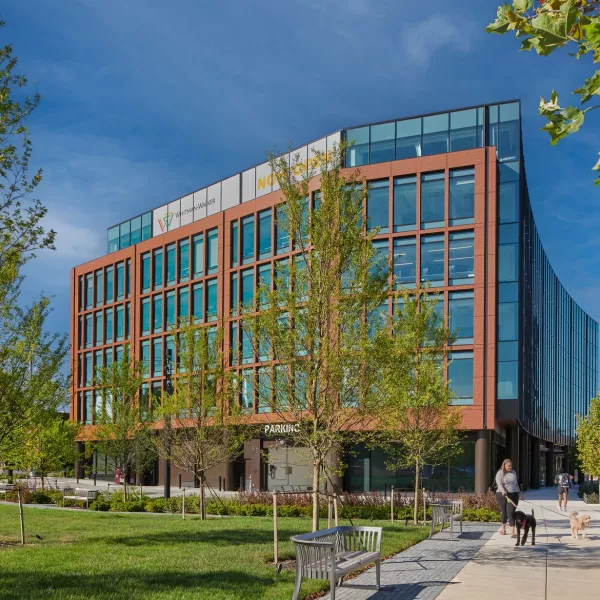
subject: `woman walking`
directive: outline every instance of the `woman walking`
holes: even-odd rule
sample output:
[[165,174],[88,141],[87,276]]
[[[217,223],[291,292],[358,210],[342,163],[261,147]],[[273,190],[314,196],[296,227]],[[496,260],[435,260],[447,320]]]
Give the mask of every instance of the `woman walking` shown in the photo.
[[502,523],[500,531],[500,535],[506,535],[506,523],[509,522],[511,529],[511,537],[516,537],[515,526],[514,513],[519,500],[520,492],[517,475],[512,466],[512,461],[505,458],[500,469],[497,473],[495,479],[497,487],[497,492],[496,496],[500,508],[502,519]]

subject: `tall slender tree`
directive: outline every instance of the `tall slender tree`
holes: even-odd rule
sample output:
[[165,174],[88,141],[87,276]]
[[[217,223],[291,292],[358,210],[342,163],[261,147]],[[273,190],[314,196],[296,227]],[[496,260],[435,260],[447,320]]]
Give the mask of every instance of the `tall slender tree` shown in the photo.
[[587,474],[600,477],[600,394],[591,400],[589,411],[587,415],[577,415],[577,451],[579,462],[582,468]]

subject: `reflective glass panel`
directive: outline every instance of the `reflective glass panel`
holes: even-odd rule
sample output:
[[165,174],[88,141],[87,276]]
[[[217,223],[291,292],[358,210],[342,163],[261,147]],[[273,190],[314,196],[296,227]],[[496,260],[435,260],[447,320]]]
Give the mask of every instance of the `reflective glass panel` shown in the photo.
[[371,181],[368,185],[367,208],[367,224],[369,231],[378,228],[379,233],[389,233],[389,182],[387,179],[379,181]]
[[394,232],[413,230],[416,228],[416,177],[410,176],[408,177],[402,177],[394,179]]
[[421,228],[425,229],[429,228],[444,227],[444,206],[445,200],[444,195],[445,189],[445,176],[443,172],[438,173],[430,173],[421,175]]
[[474,279],[474,233],[472,232],[458,232],[450,234],[449,243],[449,285],[463,285],[472,283]]
[[474,198],[475,194],[474,177],[474,169],[450,170],[449,193],[450,206],[449,225],[454,225],[469,224],[474,222]]
[[439,236],[423,236],[421,239],[421,280],[423,283],[428,282],[433,286],[440,286],[444,284],[444,266],[445,262],[444,251],[444,235]]
[[369,127],[360,127],[362,128],[351,129],[346,132],[346,138],[348,145],[346,152],[346,166],[351,167],[369,164]]
[[370,136],[370,164],[389,161],[393,161],[395,157],[395,124],[394,122],[371,126]]

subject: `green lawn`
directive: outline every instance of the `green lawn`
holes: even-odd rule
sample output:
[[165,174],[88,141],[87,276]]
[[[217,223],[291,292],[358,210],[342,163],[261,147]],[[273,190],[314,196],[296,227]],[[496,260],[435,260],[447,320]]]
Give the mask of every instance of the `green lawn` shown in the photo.
[[[233,600],[260,599],[284,600],[292,597],[295,573],[287,570],[276,576],[273,566],[265,563],[273,554],[272,518],[240,517],[201,521],[196,517],[181,518],[169,515],[128,515],[36,509],[25,509],[26,547],[8,545],[18,540],[19,528],[17,506],[0,505],[0,599],[21,600],[147,599],[158,600],[211,599]],[[384,556],[406,548],[426,537],[427,529],[373,522],[364,524],[383,524],[382,552]],[[280,558],[293,558],[293,549],[288,537],[310,530],[310,520],[297,518],[279,518]],[[305,595],[325,587],[325,582],[304,580],[302,590]]]

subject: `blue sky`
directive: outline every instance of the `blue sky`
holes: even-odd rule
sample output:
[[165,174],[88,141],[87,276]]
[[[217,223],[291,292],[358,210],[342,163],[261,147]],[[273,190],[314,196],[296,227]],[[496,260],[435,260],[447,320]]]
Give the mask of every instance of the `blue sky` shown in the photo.
[[524,143],[530,193],[543,244],[557,273],[577,302],[595,318],[600,320],[600,261],[597,250],[600,245],[600,188],[594,188],[591,167],[598,151],[599,117],[591,117],[584,132],[551,148],[536,109],[540,97],[556,87],[563,102],[593,69],[588,59],[578,62],[564,53],[544,59],[519,51],[514,38],[487,35],[482,29],[494,17],[498,0],[449,0],[425,4],[403,0],[308,0],[277,3],[266,0],[222,0],[218,2],[139,0],[73,0],[59,2],[31,1],[5,3],[0,44],[12,43],[21,68],[42,94],[42,104],[30,122],[36,162],[45,169],[39,196],[49,208],[48,224],[58,231],[57,251],[44,253],[28,268],[27,294],[44,292],[55,296],[51,327],[58,331],[68,331],[70,267],[105,253],[107,227],[261,161],[269,149],[299,145],[345,126],[519,97],[523,103]]

